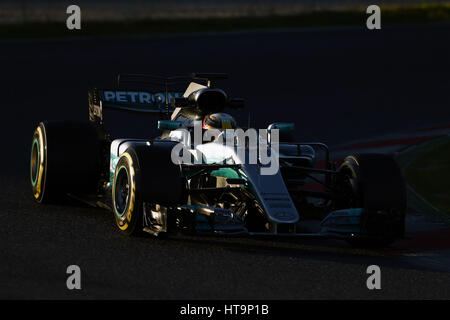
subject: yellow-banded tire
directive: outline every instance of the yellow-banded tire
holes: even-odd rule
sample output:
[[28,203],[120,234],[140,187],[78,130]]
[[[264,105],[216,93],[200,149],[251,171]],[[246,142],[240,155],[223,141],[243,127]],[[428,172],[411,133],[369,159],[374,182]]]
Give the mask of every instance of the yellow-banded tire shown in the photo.
[[32,189],[32,193],[35,200],[40,203],[43,202],[47,202],[48,198],[46,191],[46,178],[47,158],[46,139],[45,128],[41,123],[36,129],[33,135],[32,145],[31,149],[30,170],[30,177]]
[[31,146],[30,169],[30,181],[33,198],[40,203],[50,203],[64,201],[65,195],[69,193],[83,195],[97,193],[101,164],[101,156],[99,134],[96,128],[89,123],[81,122],[41,122],[34,132]]
[[140,171],[138,165],[137,159],[134,152],[127,151],[122,154],[117,164],[114,176],[112,188],[112,197],[113,213],[115,218],[116,224],[122,233],[128,235],[136,235],[142,233],[142,210],[143,210],[141,193],[140,188]]

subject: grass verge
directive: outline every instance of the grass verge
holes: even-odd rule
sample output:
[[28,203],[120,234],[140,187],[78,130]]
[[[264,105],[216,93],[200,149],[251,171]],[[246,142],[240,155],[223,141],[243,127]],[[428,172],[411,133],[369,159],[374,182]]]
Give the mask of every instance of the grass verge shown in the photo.
[[[82,30],[68,30],[63,22],[54,22],[11,24],[5,24],[0,26],[0,39],[46,38],[59,37],[72,37],[138,35],[208,32],[265,29],[283,29],[307,27],[346,26],[359,26],[364,27],[368,16],[364,10],[344,10],[340,11],[317,11],[296,15],[284,16],[246,17],[191,19],[163,20],[144,20],[117,22],[82,21]],[[406,24],[441,23],[450,22],[450,3],[441,4],[427,4],[404,7],[395,6],[381,7],[381,16],[382,26]]]
[[403,169],[406,180],[408,184],[408,205],[417,211],[429,213],[438,220],[450,221],[450,137],[446,136],[426,143],[422,145],[412,147],[398,156],[397,160]]
[[409,184],[420,194],[437,208],[450,214],[450,137],[441,143],[425,151],[416,157],[405,170],[405,175]]

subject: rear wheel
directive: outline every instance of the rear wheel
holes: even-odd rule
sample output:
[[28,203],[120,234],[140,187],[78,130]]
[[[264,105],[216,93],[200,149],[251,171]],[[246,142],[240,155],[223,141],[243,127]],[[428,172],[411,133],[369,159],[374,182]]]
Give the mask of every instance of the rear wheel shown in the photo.
[[364,214],[361,220],[361,228],[362,232],[366,237],[352,239],[347,242],[356,246],[364,246],[377,247],[389,245],[398,238],[404,235],[405,225],[406,199],[406,188],[404,179],[401,170],[393,158],[387,155],[379,154],[361,154],[346,157],[339,170],[346,175],[342,176],[341,186],[346,184],[349,195],[345,205],[341,203],[340,206],[349,208],[354,207],[359,207],[364,209]]
[[96,193],[100,169],[100,145],[96,129],[90,123],[40,122],[34,133],[31,147],[30,170],[30,181],[34,199],[40,203],[57,202],[67,193],[87,194]]

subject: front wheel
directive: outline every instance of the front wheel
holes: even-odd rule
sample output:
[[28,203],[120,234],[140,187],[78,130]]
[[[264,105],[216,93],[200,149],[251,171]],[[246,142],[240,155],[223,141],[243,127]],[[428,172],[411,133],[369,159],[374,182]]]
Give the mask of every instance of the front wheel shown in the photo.
[[166,141],[153,141],[152,143],[141,145],[137,144],[130,147],[121,155],[115,170],[112,188],[112,194],[113,210],[116,223],[119,228],[124,234],[132,235],[140,233],[144,228],[152,228],[152,218],[145,214],[147,210],[144,213],[144,205],[158,205],[169,208],[177,207],[177,205],[186,203],[185,181],[178,166],[173,163],[171,159],[171,152],[173,147],[178,142]]
[[405,226],[406,200],[406,185],[400,168],[393,158],[387,155],[379,154],[362,154],[358,155],[352,155],[345,158],[343,163],[339,169],[345,182],[341,181],[341,185],[346,184],[349,191],[346,204],[339,204],[345,208],[358,207],[364,209],[364,213],[361,219],[361,238],[352,239],[348,241],[351,245],[368,247],[380,247],[389,245],[404,235]]
[[137,165],[137,160],[135,155],[130,152],[126,152],[121,155],[115,171],[112,189],[112,197],[113,211],[116,223],[121,232],[127,235],[134,235],[139,234],[142,230],[142,209],[143,211],[140,183],[140,171]]

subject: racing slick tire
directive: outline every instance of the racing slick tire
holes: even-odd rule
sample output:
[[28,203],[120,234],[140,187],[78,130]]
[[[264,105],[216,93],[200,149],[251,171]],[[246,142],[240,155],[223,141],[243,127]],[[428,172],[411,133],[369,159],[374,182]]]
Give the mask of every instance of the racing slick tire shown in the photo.
[[170,156],[173,144],[170,142],[154,142],[147,146],[138,145],[128,148],[120,157],[114,175],[112,189],[112,206],[116,224],[123,234],[130,236],[135,235],[139,235],[143,229],[143,215],[144,203],[157,204],[169,207],[182,203],[185,196],[183,178],[179,167],[172,163]]
[[100,145],[96,128],[89,123],[61,122],[45,122],[39,124],[34,132],[31,148],[30,175],[33,198],[39,203],[53,203],[62,201],[68,193],[89,194],[96,192],[100,168]]
[[406,191],[406,184],[401,170],[393,157],[381,154],[361,154],[357,155],[351,155],[345,158],[339,170],[348,176],[352,191],[350,207],[359,207],[363,208],[365,213],[362,218],[361,226],[364,230],[367,237],[356,238],[347,240],[351,245],[359,247],[381,247],[386,246],[392,243],[398,238],[404,236],[405,226],[405,213],[407,208]]

